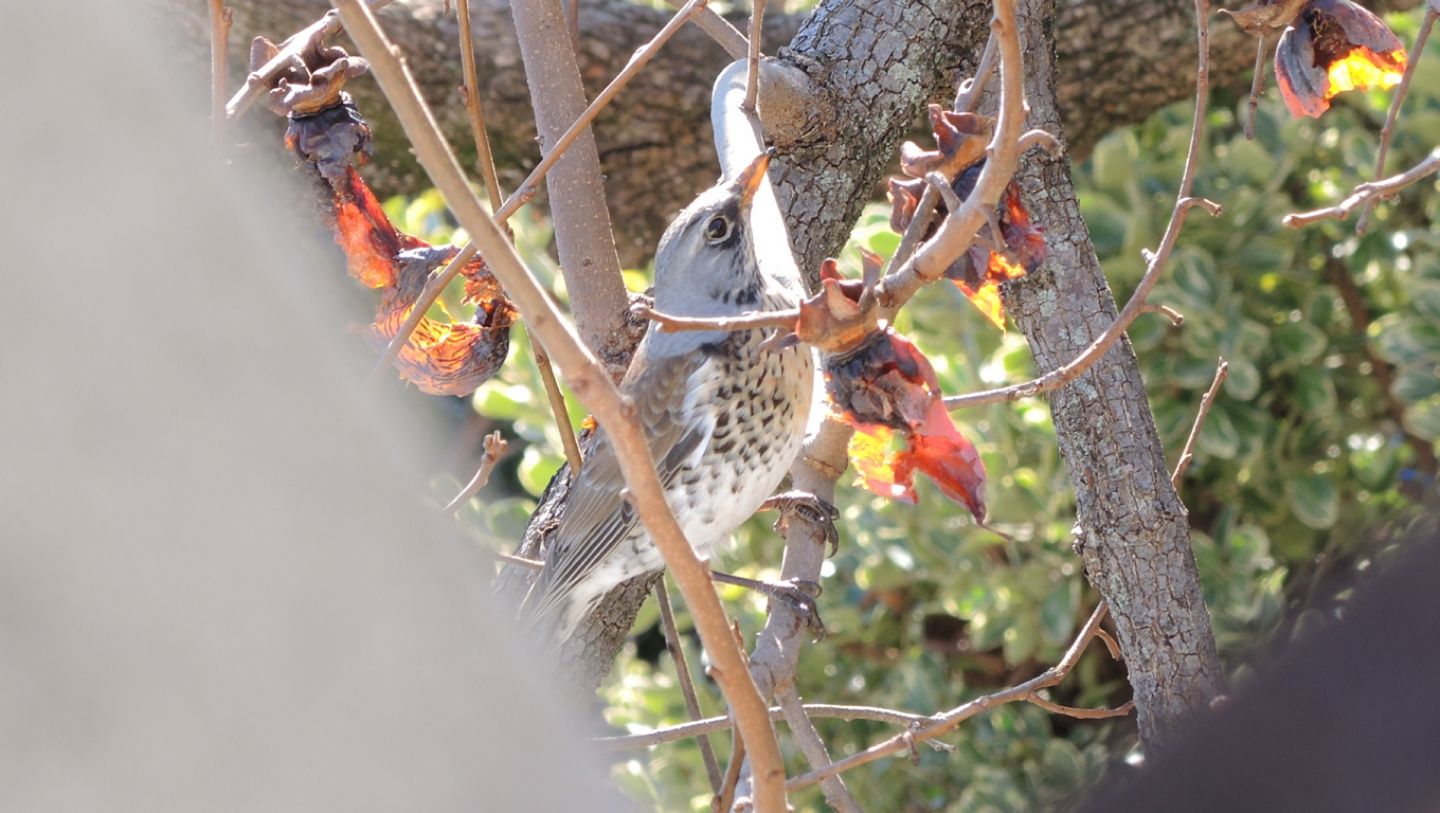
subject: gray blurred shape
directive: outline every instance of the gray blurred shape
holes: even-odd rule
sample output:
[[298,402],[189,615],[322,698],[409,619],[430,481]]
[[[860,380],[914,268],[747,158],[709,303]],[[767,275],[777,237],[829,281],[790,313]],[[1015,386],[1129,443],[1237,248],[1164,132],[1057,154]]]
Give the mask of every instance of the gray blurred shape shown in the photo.
[[203,76],[166,75],[168,45],[143,29],[144,6],[127,3],[8,3],[4,11],[0,135],[0,624],[0,811],[499,811],[620,809],[544,679],[506,636],[506,621],[488,604],[486,562],[444,534],[398,452],[413,443],[404,413],[381,414],[352,383],[366,363],[343,350],[345,321],[329,306],[345,285],[328,250],[280,224],[290,205],[284,188],[260,189],[209,153]]

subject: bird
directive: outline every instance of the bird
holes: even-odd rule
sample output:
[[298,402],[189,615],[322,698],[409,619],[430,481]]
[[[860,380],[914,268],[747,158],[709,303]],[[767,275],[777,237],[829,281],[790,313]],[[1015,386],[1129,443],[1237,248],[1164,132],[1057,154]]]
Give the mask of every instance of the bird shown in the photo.
[[[667,500],[687,539],[702,558],[709,558],[775,492],[799,452],[814,395],[814,360],[807,346],[770,349],[761,330],[665,332],[652,321],[618,389],[634,406]],[[752,202],[765,181],[772,150],[751,161],[738,175],[703,192],[673,220],[660,239],[655,259],[654,310],[666,315],[714,318],[797,307],[804,289],[787,245],[770,245],[785,229],[755,229]],[[662,557],[624,493],[625,483],[613,446],[602,425],[577,477],[542,568],[522,608],[552,646],[562,644],[611,589],[631,578],[664,569]],[[761,262],[756,259],[771,251],[785,251],[785,262]]]

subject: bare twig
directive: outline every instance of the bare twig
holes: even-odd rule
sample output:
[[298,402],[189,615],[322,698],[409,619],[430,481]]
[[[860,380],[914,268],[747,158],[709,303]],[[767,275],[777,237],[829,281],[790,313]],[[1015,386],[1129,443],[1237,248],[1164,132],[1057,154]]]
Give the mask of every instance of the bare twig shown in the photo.
[[211,76],[212,126],[216,142],[220,144],[226,119],[225,110],[225,90],[228,83],[227,70],[227,57],[228,37],[233,19],[233,11],[226,8],[223,0],[209,0],[211,28]]
[[[1396,88],[1381,133],[1376,162],[1375,181],[1383,178],[1385,164],[1399,112],[1407,95],[1413,77],[1435,22],[1440,16],[1440,4],[1429,2],[1409,55],[1409,60],[1400,82]],[[1368,227],[1375,201],[1367,201],[1363,206],[1356,225],[1356,234],[1364,234]]]
[[1247,140],[1255,140],[1255,126],[1259,100],[1265,89],[1265,58],[1268,52],[1266,36],[1257,37],[1257,53],[1253,70],[1252,85],[1247,105],[1247,115],[1244,129],[1244,133]]
[[985,87],[994,69],[997,55],[996,40],[992,29],[972,77],[960,83],[954,100],[953,109],[959,112],[973,112],[977,109]]
[[712,800],[712,813],[724,813],[731,810],[745,761],[746,753],[744,741],[740,736],[732,739],[732,751],[726,770],[722,779],[721,788]]
[[1143,313],[1158,313],[1163,315],[1171,322],[1172,326],[1178,327],[1184,325],[1185,319],[1183,314],[1171,307],[1163,304],[1147,303],[1143,309]]
[[661,331],[666,333],[704,331],[735,331],[774,328],[793,328],[799,316],[798,309],[752,312],[733,317],[684,317],[665,314],[657,311],[648,305],[640,304],[633,309],[640,316],[659,323]]
[[495,467],[506,452],[508,445],[498,430],[485,437],[482,461],[475,474],[467,484],[442,510],[444,514],[452,514],[463,504],[482,489],[487,483]]
[[[321,38],[332,35],[341,29],[341,20],[332,10],[318,20],[285,40],[276,54],[259,69],[251,72],[247,77],[245,84],[227,102],[225,108],[225,118],[231,122],[242,115],[272,87],[275,79],[288,68],[310,42],[317,37]],[[394,0],[367,0],[371,11],[378,11]]]
[[[778,690],[775,694],[791,733],[791,739],[800,749],[813,769],[821,768],[830,763],[831,759],[823,741],[814,727],[795,688],[791,685]],[[839,776],[831,776],[821,781],[822,791],[830,807],[838,813],[862,813],[859,804]]]
[[[748,38],[714,10],[707,8],[694,18],[696,25],[719,44],[731,59],[740,59],[747,58],[749,50]],[[683,0],[665,0],[670,5],[678,9],[683,7]]]
[[[1059,662],[1034,678],[1011,687],[979,697],[937,716],[935,721],[916,730],[904,732],[827,766],[791,779],[787,784],[787,790],[794,791],[814,784],[829,776],[836,775],[894,753],[910,750],[914,745],[949,733],[962,722],[997,706],[1016,701],[1035,701],[1039,692],[1059,684],[1075,666],[1088,643],[1094,638],[1108,606],[1102,601],[1095,609]],[[1118,710],[1100,710],[1104,716],[1115,716]],[[1079,711],[1066,708],[1066,712]]]
[[1112,324],[1072,361],[1028,382],[987,391],[945,398],[946,408],[954,409],[1009,402],[1057,389],[1082,375],[1117,343],[1131,324],[1147,309],[1146,299],[1161,276],[1191,208],[1199,205],[1213,215],[1220,213],[1219,204],[1191,195],[1198,167],[1199,153],[1204,136],[1209,82],[1209,0],[1196,0],[1199,53],[1196,82],[1196,100],[1189,147],[1176,202],[1158,248],[1147,256],[1147,268],[1130,299]]
[[566,402],[555,375],[552,364],[539,343],[532,341],[531,346],[533,355],[562,443],[567,462],[573,475],[578,475],[582,464],[582,456]]
[[1105,708],[1091,709],[1072,707],[1054,703],[1041,697],[1035,693],[1026,698],[1027,702],[1052,713],[1079,719],[1104,719],[1127,716],[1134,708],[1134,701],[1130,700],[1116,708]]
[[[697,693],[675,622],[672,605],[663,578],[655,580],[655,591],[667,647],[671,656],[688,713],[692,721],[702,720]],[[697,736],[697,742],[710,782],[713,795],[719,795],[723,778],[709,736],[702,733]]]
[[1180,482],[1193,460],[1194,449],[1203,425],[1228,374],[1229,363],[1221,358],[1211,385],[1201,400],[1195,420],[1177,462],[1171,478],[1172,486],[1178,487]]
[[[598,738],[590,742],[606,750],[619,750],[652,747],[697,736],[730,729],[733,721],[727,716],[717,716],[663,728],[640,734]],[[891,724],[908,729],[939,720],[936,716],[919,714],[877,707],[827,704],[805,704],[802,707],[808,717],[815,719],[864,720]],[[770,709],[771,719],[777,721],[786,720],[784,709],[777,705]]]
[[708,568],[699,560],[668,506],[633,405],[624,400],[599,360],[582,342],[524,266],[498,223],[487,213],[469,185],[410,76],[368,9],[357,0],[333,0],[360,52],[370,60],[372,69],[412,144],[417,157],[457,218],[484,254],[488,264],[526,320],[527,325],[565,375],[572,388],[605,427],[639,517],[680,588],[711,661],[711,673],[725,695],[739,732],[756,766],[755,800],[758,813],[780,813],[786,809],[783,762],[765,704],[750,676],[744,655],[730,636],[725,613],[715,593]]
[[475,56],[469,5],[469,0],[457,0],[456,9],[460,32],[463,84],[461,90],[477,154],[477,161],[482,179],[485,185],[493,212],[500,208],[502,195],[484,116],[483,104],[478,90],[478,75]]
[[[569,147],[585,131],[596,116],[654,56],[682,25],[706,5],[707,0],[691,0],[648,42],[635,52],[622,70],[587,107],[583,114],[572,124],[514,192],[495,210],[494,218],[502,224],[534,196],[546,175]],[[378,380],[379,372],[391,365],[429,308],[476,252],[475,244],[472,239],[446,267],[429,281],[406,319],[371,372],[367,383]]]
[[445,288],[479,252],[472,241],[465,246],[437,273],[430,277],[396,333],[391,338],[368,374],[364,383],[366,387],[376,386],[384,374],[394,363],[408,340]]
[[1407,171],[1380,181],[1369,182],[1358,185],[1350,195],[1339,203],[1333,206],[1285,216],[1282,221],[1287,227],[1300,228],[1326,219],[1344,219],[1364,204],[1388,197],[1440,170],[1440,148],[1436,148],[1422,161]]
[[758,100],[760,51],[763,18],[766,4],[764,0],[752,0],[752,8],[749,27],[747,86],[743,109],[748,112],[758,114],[757,104]]

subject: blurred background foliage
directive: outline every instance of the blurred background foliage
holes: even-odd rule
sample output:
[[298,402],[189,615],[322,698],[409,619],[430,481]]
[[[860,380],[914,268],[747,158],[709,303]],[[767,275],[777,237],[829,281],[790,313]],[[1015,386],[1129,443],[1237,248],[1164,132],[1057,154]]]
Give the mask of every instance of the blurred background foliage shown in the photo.
[[[1223,659],[1242,681],[1247,664],[1304,625],[1341,611],[1346,590],[1385,556],[1386,546],[1435,486],[1435,442],[1440,436],[1440,192],[1429,180],[1381,207],[1368,235],[1355,236],[1353,219],[1292,231],[1280,225],[1286,213],[1332,204],[1370,176],[1389,93],[1345,94],[1323,119],[1294,122],[1272,90],[1259,106],[1256,141],[1244,139],[1245,97],[1216,93],[1196,193],[1224,204],[1223,217],[1192,213],[1166,276],[1150,299],[1184,313],[1183,327],[1148,314],[1130,332],[1172,464],[1222,356],[1232,365],[1183,487],[1197,559]],[[802,656],[797,688],[807,701],[873,705],[930,713],[1033,676],[1058,658],[1096,601],[1070,548],[1075,505],[1044,400],[1033,399],[956,415],[985,458],[991,523],[1010,538],[974,526],[965,511],[923,481],[917,507],[887,504],[841,478],[842,548],[827,564],[820,603],[828,633]],[[1052,716],[1030,705],[1011,705],[972,720],[947,739],[952,750],[920,749],[917,765],[901,757],[848,773],[849,786],[869,810],[1024,811],[1069,808],[1102,774],[1122,772],[1135,757],[1133,720],[1087,722]],[[512,450],[488,489],[462,509],[458,519],[484,543],[509,550],[563,454],[521,327],[516,329],[510,364],[457,411],[462,449],[433,480],[435,502],[447,502],[473,470],[481,434],[499,427]],[[1123,302],[1143,271],[1142,248],[1155,245],[1171,209],[1187,143],[1190,108],[1182,103],[1105,139],[1075,172],[1082,208],[1117,299]],[[995,330],[952,288],[941,284],[916,297],[897,325],[929,354],[946,392],[962,393],[1033,376],[1024,337]],[[683,721],[686,716],[651,603],[601,696],[609,723],[623,732],[640,732]],[[638,801],[657,810],[709,810],[708,785],[693,741],[616,755],[615,778]],[[1399,123],[1388,171],[1401,171],[1423,158],[1440,135],[1440,56],[1423,59]],[[1123,667],[1094,645],[1052,700],[1079,706],[1116,706],[1129,698]],[[782,542],[761,516],[738,532],[730,569],[757,578],[777,576]],[[385,203],[397,226],[433,240],[459,239],[434,192]],[[542,216],[524,210],[512,221],[522,256],[563,300],[563,283],[546,251],[551,235]],[[896,246],[885,204],[868,207],[842,260],[858,276],[858,245],[888,256]],[[883,723],[818,720],[833,756],[849,754],[895,732]],[[721,590],[748,637],[764,623],[764,602],[736,588]],[[1402,39],[1413,41],[1418,13],[1390,20]],[[825,809],[814,788],[794,796],[796,810]],[[722,714],[717,692],[701,678],[705,713]],[[437,304],[437,313],[467,316],[457,294]],[[648,287],[647,272],[626,272],[633,291]],[[723,762],[730,740],[720,734],[712,739]],[[803,758],[787,751],[792,772],[803,771]],[[571,399],[574,422],[585,414]]]

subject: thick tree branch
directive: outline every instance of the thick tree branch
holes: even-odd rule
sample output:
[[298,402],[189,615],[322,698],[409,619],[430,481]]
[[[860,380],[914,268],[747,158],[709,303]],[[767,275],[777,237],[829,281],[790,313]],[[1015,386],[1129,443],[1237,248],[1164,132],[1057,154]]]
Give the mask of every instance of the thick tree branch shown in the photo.
[[[1084,560],[1087,576],[1108,601],[1135,693],[1141,737],[1149,750],[1161,750],[1191,710],[1206,703],[1220,688],[1221,672],[1190,546],[1186,513],[1172,484],[1140,372],[1127,340],[1122,337],[1082,375],[1049,396],[1057,440],[1076,494],[1076,548]],[[1057,369],[1083,353],[1117,321],[1117,310],[1080,214],[1066,161],[1041,157],[1022,170],[1021,181],[1031,213],[1045,229],[1049,254],[1040,270],[1005,287],[1007,309],[1029,341],[1039,370]],[[1060,125],[1054,96],[1055,63],[1048,57],[1053,5],[1047,0],[1023,0],[1027,54],[1032,54],[1027,89],[1034,124],[1051,129]],[[1202,45],[1209,22],[1204,0],[1197,0],[1192,10],[1191,36],[1198,20]],[[1191,193],[1187,181],[1178,196],[1173,228]],[[1204,122],[1199,115],[1194,133]]]
[[[622,279],[594,134],[587,127],[575,138],[547,178],[551,216],[560,266],[571,295],[571,308],[578,331],[588,346],[603,358],[619,358],[624,336],[624,309],[628,304],[628,295]],[[560,152],[557,140],[586,112],[587,104],[574,47],[562,33],[568,31],[562,10],[557,0],[512,0],[510,7],[514,19],[542,153]]]

